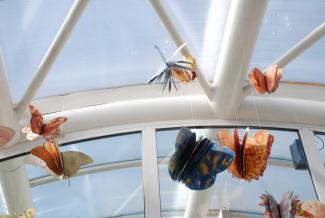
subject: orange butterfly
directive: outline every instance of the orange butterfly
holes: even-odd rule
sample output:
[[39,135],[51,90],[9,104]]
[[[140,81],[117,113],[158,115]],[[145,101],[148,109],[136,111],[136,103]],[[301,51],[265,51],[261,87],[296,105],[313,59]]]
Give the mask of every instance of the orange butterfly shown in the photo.
[[29,105],[29,111],[31,115],[30,124],[28,127],[23,128],[22,132],[25,133],[28,140],[32,140],[36,139],[39,135],[41,135],[47,140],[52,140],[60,135],[60,130],[59,128],[61,124],[67,121],[67,117],[60,117],[52,119],[49,123],[46,124],[44,123],[42,114],[32,105]]
[[41,146],[36,147],[31,150],[31,154],[26,160],[26,162],[35,165],[39,166],[43,168],[51,174],[57,176],[65,178],[70,177],[77,173],[81,166],[92,163],[93,161],[89,156],[81,152],[76,151],[72,151],[60,152],[57,146],[54,142],[47,141]]
[[16,132],[12,129],[8,127],[2,126],[0,124],[0,146],[4,146],[5,145],[14,137],[15,133]]
[[316,200],[314,201],[305,201],[297,205],[296,215],[308,218],[324,218],[325,216],[325,203]]
[[277,65],[271,65],[265,74],[262,73],[258,68],[254,68],[248,75],[248,77],[252,85],[255,87],[256,91],[262,94],[266,92],[270,93],[274,92],[278,88],[280,79],[281,79],[282,73],[282,69],[277,67]]
[[237,129],[235,128],[233,136],[229,131],[218,131],[218,138],[220,143],[234,151],[236,155],[233,162],[228,169],[232,174],[234,176],[238,178],[248,180],[257,179],[262,176],[267,164],[267,160],[270,154],[271,148],[274,141],[274,137],[264,130],[256,132],[252,137],[248,138],[247,139],[249,128],[245,130],[242,141],[240,140]]

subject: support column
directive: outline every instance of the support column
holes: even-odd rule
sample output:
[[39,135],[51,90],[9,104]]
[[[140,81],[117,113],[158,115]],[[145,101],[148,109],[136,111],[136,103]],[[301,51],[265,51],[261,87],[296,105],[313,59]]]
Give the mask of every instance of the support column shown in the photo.
[[214,186],[213,186],[209,188],[201,191],[197,191],[191,190],[190,192],[187,200],[185,213],[184,218],[202,218],[207,216],[208,209],[209,205],[213,192],[213,190],[212,192]]
[[[0,193],[1,201],[6,205],[7,209],[10,214],[18,214],[22,211],[28,208],[32,207],[32,198],[26,171],[24,166],[22,163],[22,158],[17,158],[11,160],[0,162]],[[16,144],[19,138],[20,132],[16,114],[14,110],[6,77],[5,72],[5,68],[0,50],[0,100],[1,104],[0,109],[0,125],[12,128],[16,131],[16,135],[6,146],[11,146]]]
[[6,207],[8,212],[12,215],[16,215],[25,210],[29,208],[33,207],[32,198],[27,173],[25,167],[23,163],[23,158],[17,158],[9,160],[0,163],[0,181],[1,189],[0,191],[2,203],[4,203]]

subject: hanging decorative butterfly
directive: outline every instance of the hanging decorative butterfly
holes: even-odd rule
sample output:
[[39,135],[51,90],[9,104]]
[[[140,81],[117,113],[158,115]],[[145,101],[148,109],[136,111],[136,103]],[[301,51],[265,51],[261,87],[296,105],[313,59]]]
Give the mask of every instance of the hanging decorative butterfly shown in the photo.
[[14,137],[15,133],[16,132],[12,129],[8,127],[2,126],[0,124],[0,147],[5,145]]
[[28,127],[23,128],[22,132],[26,134],[26,138],[29,140],[33,140],[37,138],[40,134],[41,135],[47,140],[51,140],[50,141],[60,136],[60,130],[59,128],[61,124],[67,121],[67,117],[58,117],[51,120],[46,124],[44,123],[42,114],[32,105],[29,105],[29,111],[31,115],[30,124]]
[[247,139],[249,128],[245,130],[242,141],[240,140],[237,129],[235,128],[233,136],[229,131],[218,131],[218,138],[221,144],[229,148],[234,151],[236,155],[233,162],[228,169],[232,174],[235,177],[249,181],[253,179],[257,179],[262,176],[267,164],[267,161],[269,157],[272,145],[274,141],[274,137],[265,130],[254,133],[253,136]]
[[325,203],[315,200],[310,200],[308,201],[300,202],[297,206],[296,215],[308,218],[324,218],[325,216]]
[[[155,47],[158,51],[166,66],[165,67],[162,71],[149,80],[148,84],[157,83],[159,83],[162,79],[163,81],[163,85],[162,89],[164,90],[168,86],[169,93],[172,90],[172,84],[177,91],[178,89],[175,82],[176,79],[180,81],[181,82],[186,83],[192,81],[196,78],[196,62],[194,58],[192,57],[188,57],[184,58],[187,60],[177,61],[167,61],[162,52],[159,48],[158,46],[154,45]],[[186,44],[184,44],[179,48],[177,50],[172,57],[178,53]]]
[[25,211],[19,214],[18,216],[14,215],[0,215],[0,218],[34,218],[35,216],[35,210],[34,208],[30,208]]
[[45,141],[44,145],[36,147],[31,150],[31,154],[27,157],[26,162],[27,163],[42,167],[52,175],[61,177],[66,178],[71,177],[76,174],[82,165],[93,163],[93,160],[87,155],[81,152],[76,151],[72,151],[60,152],[55,142]]
[[277,202],[270,193],[266,192],[266,194],[262,194],[260,197],[263,201],[258,205],[263,206],[264,206],[265,210],[264,215],[269,218],[294,218],[296,213],[296,209],[299,202],[299,200],[298,196],[293,196],[293,192],[289,192],[285,193],[279,205]]
[[172,180],[184,183],[190,190],[203,190],[213,185],[217,174],[227,169],[234,157],[234,153],[229,149],[217,144],[206,138],[201,137],[196,141],[196,134],[191,132],[191,130],[187,128],[182,128],[177,135],[175,146],[176,151],[169,160],[168,170]]
[[262,73],[258,68],[254,68],[248,75],[249,80],[256,90],[258,92],[262,94],[266,92],[270,93],[274,92],[278,88],[280,79],[281,79],[282,73],[282,69],[277,67],[277,65],[271,65],[265,74]]

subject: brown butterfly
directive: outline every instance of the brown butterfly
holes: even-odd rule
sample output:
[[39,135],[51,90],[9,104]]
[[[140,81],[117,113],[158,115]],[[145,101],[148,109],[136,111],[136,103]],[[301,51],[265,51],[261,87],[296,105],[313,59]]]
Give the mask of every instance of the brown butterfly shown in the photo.
[[14,137],[15,133],[16,132],[12,129],[8,127],[2,126],[0,124],[0,146],[4,146],[5,145]]
[[41,135],[47,140],[52,140],[57,137],[60,136],[60,130],[59,128],[61,124],[67,121],[67,117],[58,117],[51,120],[46,124],[44,123],[42,114],[32,105],[29,105],[29,111],[31,115],[30,124],[29,126],[22,129],[22,132],[26,134],[26,138],[29,140],[33,140],[37,138],[40,134]]
[[248,75],[248,77],[251,83],[254,87],[256,91],[262,94],[266,92],[270,93],[274,92],[278,88],[280,79],[281,79],[282,73],[282,69],[277,67],[277,65],[271,65],[267,71],[267,72],[263,74],[258,68],[254,68]]
[[31,155],[27,158],[26,162],[43,168],[51,174],[57,176],[65,178],[70,177],[76,174],[82,165],[93,163],[93,160],[87,155],[81,152],[76,151],[72,151],[60,152],[58,147],[55,143],[50,141],[47,141],[41,146],[36,147],[31,150]]
[[268,134],[266,130],[256,132],[252,137],[248,138],[247,139],[249,128],[247,128],[243,136],[243,140],[240,140],[237,129],[234,130],[234,134],[232,134],[228,131],[218,131],[218,138],[220,143],[234,151],[236,155],[232,163],[228,169],[232,174],[234,176],[238,178],[248,180],[257,179],[262,176],[267,164],[267,160],[270,154],[271,147],[274,141],[273,135]]

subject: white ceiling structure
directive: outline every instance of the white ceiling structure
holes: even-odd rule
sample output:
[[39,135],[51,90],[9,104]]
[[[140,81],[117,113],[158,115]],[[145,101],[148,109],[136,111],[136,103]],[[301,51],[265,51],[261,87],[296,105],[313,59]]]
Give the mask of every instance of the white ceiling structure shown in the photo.
[[[34,2],[2,1],[0,5],[1,56],[0,61],[0,124],[16,129],[16,136],[0,153],[1,159],[27,152],[42,141],[28,142],[19,130],[29,121],[27,107],[31,102],[49,119],[56,116],[65,116],[70,119],[63,127],[64,136],[62,144],[107,135],[135,132],[142,132],[142,161],[138,162],[129,162],[125,165],[111,165],[82,169],[78,176],[131,166],[143,167],[143,191],[145,198],[144,204],[146,217],[161,217],[159,185],[155,129],[185,126],[251,126],[278,127],[298,130],[304,147],[317,195],[321,200],[325,200],[325,171],[313,135],[313,131],[325,132],[325,81],[324,70],[325,46],[324,42],[325,30],[325,3],[319,0],[310,3],[304,0],[297,1],[257,0],[206,1],[198,3],[194,1],[150,0],[146,1],[126,0],[95,1],[79,0],[58,3],[54,1],[43,2],[38,0]],[[162,63],[151,44],[158,44],[167,56],[185,42],[187,46],[180,51],[183,56],[192,55],[198,59],[198,77],[196,82],[180,85],[179,91],[161,92],[160,85],[144,85]],[[0,173],[2,196],[9,212],[18,212],[32,205],[32,193],[25,168],[20,168],[21,157],[1,162],[1,170],[16,169],[13,173]],[[247,73],[251,67],[267,67],[273,63],[284,69],[284,77],[277,92],[270,95],[257,95],[247,80]],[[206,217],[212,195],[211,189],[201,192],[189,192],[184,217]],[[50,177],[30,182],[32,186],[53,182]],[[309,12],[308,18],[296,15],[304,11]],[[57,11],[53,18],[46,17],[52,10]]]

